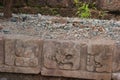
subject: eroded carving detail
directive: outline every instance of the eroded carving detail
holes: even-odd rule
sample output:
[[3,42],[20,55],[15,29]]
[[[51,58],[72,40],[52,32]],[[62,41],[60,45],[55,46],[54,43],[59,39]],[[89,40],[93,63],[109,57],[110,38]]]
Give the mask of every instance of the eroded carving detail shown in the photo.
[[[46,59],[45,62],[45,66],[49,68],[53,68],[64,69],[68,70],[67,69],[73,70],[75,69],[79,69],[80,65],[80,46],[72,42],[51,42],[50,44],[54,45],[53,46],[49,46],[48,47],[49,43],[45,45],[44,44],[44,49],[45,47],[50,49],[47,50],[43,52],[45,52],[45,54],[44,58]],[[49,48],[54,47],[51,49]],[[50,50],[52,51],[49,51]]]
[[113,60],[113,67],[112,65],[113,69],[113,72],[119,72],[120,70],[120,43],[117,43],[116,46],[116,51],[113,56],[114,57]]
[[18,66],[24,66],[25,67],[34,66],[34,67],[38,65],[38,59],[37,58],[39,54],[39,46],[37,42],[36,44],[37,40],[36,42],[33,40],[17,40],[16,43],[16,57],[17,55],[15,62],[17,67]]
[[87,69],[88,71],[97,72],[111,72],[111,68],[112,56],[113,48],[109,45],[92,45],[91,50],[90,49],[87,57]]

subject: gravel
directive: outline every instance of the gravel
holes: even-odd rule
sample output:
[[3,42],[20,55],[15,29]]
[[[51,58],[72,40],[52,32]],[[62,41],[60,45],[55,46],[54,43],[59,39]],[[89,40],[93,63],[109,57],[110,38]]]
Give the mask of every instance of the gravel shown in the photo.
[[[118,41],[120,41],[120,21],[111,20],[107,20],[89,19],[72,18],[68,17],[52,16],[47,16],[39,14],[13,14],[13,16],[12,18],[8,20],[4,20],[0,19],[0,27],[3,27],[0,31],[1,34],[20,34],[24,35],[35,36],[39,37],[43,39],[56,39],[73,40],[86,39],[90,39],[98,37],[109,38]],[[3,15],[1,14],[0,14],[1,17]]]

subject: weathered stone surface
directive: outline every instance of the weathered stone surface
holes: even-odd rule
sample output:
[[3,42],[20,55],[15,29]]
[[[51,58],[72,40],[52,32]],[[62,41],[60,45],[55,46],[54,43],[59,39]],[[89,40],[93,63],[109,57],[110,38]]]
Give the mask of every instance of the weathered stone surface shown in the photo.
[[45,67],[53,69],[62,69],[71,70],[75,70],[79,69],[80,65],[79,62],[80,64],[80,45],[78,45],[72,42],[63,42],[49,41],[45,41],[44,50],[44,55],[45,53],[44,58],[44,63]]
[[40,73],[40,69],[39,71],[40,68],[32,67],[22,67],[14,66],[0,65],[0,72],[7,72],[14,73],[18,73],[31,74],[36,74]]
[[26,38],[22,40],[18,39],[20,40],[16,40],[16,56],[18,57],[31,58],[35,58],[39,56],[39,40],[30,39],[26,39]]
[[19,7],[23,7],[26,6],[27,2],[26,4],[26,0],[13,0],[13,4],[14,2],[13,6],[19,8]]
[[116,43],[116,48],[115,52],[113,56],[113,72],[119,72],[120,70],[120,43]]
[[98,6],[103,9],[105,10],[114,11],[120,11],[120,0],[98,0],[97,3],[98,1]]
[[44,59],[43,63],[42,72],[41,70],[42,75],[51,76],[59,76],[70,77],[83,78],[90,79],[109,80],[111,79],[112,63],[112,55],[114,51],[114,44],[113,42],[101,41],[101,43],[98,41],[94,43],[94,41],[92,42],[88,42],[90,43],[87,48],[87,43],[81,42],[64,41],[58,41],[46,40],[44,44],[43,51]]
[[38,59],[36,58],[27,58],[17,57],[15,61],[15,65],[17,66],[26,67],[34,67],[38,66]]
[[2,36],[0,36],[0,64],[3,64],[4,62],[4,41]]
[[47,5],[51,7],[73,7],[73,5],[74,1],[72,0],[46,0]]
[[28,0],[27,4],[30,6],[34,7],[35,6],[44,6],[46,2],[45,1],[47,0]]
[[[26,73],[39,73],[41,68],[40,66],[41,62],[41,56],[43,45],[43,40],[40,40],[42,39],[26,36],[28,37],[24,36],[13,36],[15,37],[9,36],[11,37],[6,37],[5,40],[5,64],[7,64],[3,66],[5,67],[0,68],[3,70],[0,70],[0,71],[5,72],[11,72]],[[4,68],[7,67],[9,68]]]
[[91,44],[91,48],[90,46],[91,50],[88,54],[87,59],[88,59],[87,62],[87,69],[88,71],[99,72],[111,72],[112,70],[111,65],[112,67],[112,55],[114,51],[113,48],[114,46],[113,45],[99,44]]
[[5,64],[11,66],[15,65],[14,64],[15,56],[15,39],[11,39],[13,38],[9,39],[11,38],[5,38]]
[[16,60],[15,62],[17,66],[22,66],[27,67],[25,66],[29,67],[33,67],[34,66],[35,67],[40,65],[37,64],[40,64],[38,62],[40,57],[41,59],[41,50],[43,49],[39,49],[43,47],[42,46],[41,44],[43,44],[42,41],[38,39],[39,40],[32,38],[34,39],[28,39],[26,38],[22,40],[16,40],[16,57],[17,55]]
[[11,80],[87,80],[85,79],[70,78],[66,78],[64,77],[65,78],[61,77],[53,77],[49,76],[51,77],[45,76],[40,75],[42,74],[34,74],[36,75],[32,74],[20,74],[6,73],[0,73],[0,80],[4,80],[2,79],[6,80],[4,79]]
[[112,79],[115,80],[120,80],[120,73],[112,73]]

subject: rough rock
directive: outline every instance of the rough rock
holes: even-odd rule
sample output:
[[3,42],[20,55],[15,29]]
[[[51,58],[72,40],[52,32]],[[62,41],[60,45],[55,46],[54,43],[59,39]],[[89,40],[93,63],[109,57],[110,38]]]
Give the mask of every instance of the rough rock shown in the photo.
[[74,1],[72,0],[46,0],[48,6],[53,7],[73,7],[73,5]]
[[113,73],[112,75],[112,79],[115,80],[120,80],[120,73]]
[[120,11],[120,0],[99,0],[97,1],[99,6],[99,7],[103,9],[103,10],[114,11]]

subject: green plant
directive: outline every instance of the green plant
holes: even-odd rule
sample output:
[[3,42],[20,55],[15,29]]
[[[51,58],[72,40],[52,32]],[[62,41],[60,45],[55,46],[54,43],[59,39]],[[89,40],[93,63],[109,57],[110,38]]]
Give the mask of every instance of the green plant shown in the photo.
[[58,11],[57,8],[51,8],[50,11],[52,15],[58,15]]
[[84,18],[89,18],[91,15],[89,7],[89,4],[87,3],[83,3],[78,0],[74,0],[75,4],[75,5],[77,8],[77,12],[75,13],[79,16],[77,17]]

